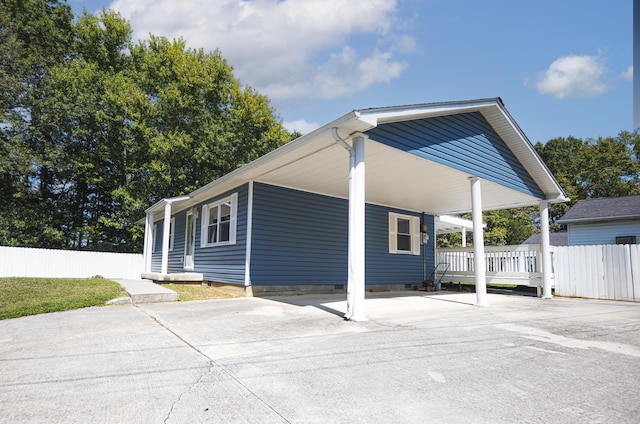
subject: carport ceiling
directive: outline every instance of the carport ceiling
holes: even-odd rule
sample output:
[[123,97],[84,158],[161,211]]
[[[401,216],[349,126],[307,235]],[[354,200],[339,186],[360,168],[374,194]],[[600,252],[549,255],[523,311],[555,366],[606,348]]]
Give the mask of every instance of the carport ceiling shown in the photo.
[[[366,202],[439,215],[464,213],[471,211],[470,179],[471,175],[390,147],[369,139],[365,145]],[[349,152],[338,143],[332,143],[328,147],[262,175],[254,181],[283,186],[348,199]],[[540,200],[533,197],[488,181],[482,181],[482,203],[485,210],[509,208],[535,204]]]

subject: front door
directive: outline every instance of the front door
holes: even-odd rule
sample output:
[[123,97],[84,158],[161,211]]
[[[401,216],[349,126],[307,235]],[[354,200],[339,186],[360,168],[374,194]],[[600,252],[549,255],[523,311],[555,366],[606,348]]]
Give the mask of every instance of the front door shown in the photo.
[[188,211],[186,217],[186,229],[185,242],[184,265],[184,269],[189,270],[193,270],[194,268],[195,234],[196,226],[196,216],[192,211]]

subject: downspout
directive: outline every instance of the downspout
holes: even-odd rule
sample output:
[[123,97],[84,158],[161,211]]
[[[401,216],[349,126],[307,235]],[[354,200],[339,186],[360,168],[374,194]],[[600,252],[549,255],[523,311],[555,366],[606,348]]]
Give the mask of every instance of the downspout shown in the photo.
[[334,138],[337,142],[341,143],[344,148],[349,151],[350,155],[350,160],[354,154],[354,151],[352,147],[343,139],[339,136],[336,126],[332,128],[332,133]]
[[[353,245],[353,224],[352,220],[354,216],[354,203],[352,197],[354,189],[353,186],[353,169],[355,165],[355,152],[352,146],[348,144],[345,140],[341,138],[336,127],[332,127],[332,134],[335,140],[343,146],[349,153],[349,191],[348,230],[348,266],[352,266],[351,249]],[[352,270],[348,269],[347,294],[347,311],[344,317],[347,320],[351,318],[353,311],[354,298],[352,276]]]

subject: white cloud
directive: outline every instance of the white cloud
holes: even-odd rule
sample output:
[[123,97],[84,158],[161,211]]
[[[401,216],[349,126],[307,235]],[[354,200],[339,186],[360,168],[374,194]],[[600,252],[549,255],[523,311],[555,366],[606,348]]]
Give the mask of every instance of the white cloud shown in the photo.
[[588,97],[600,95],[610,90],[611,86],[607,83],[606,78],[608,71],[602,60],[599,56],[579,55],[568,55],[555,60],[546,71],[542,72],[535,85],[536,89],[540,92],[546,94],[550,94],[559,99],[574,97]]
[[297,120],[293,121],[283,121],[283,124],[286,129],[291,132],[296,131],[300,132],[303,135],[307,134],[320,127],[320,125],[314,122],[309,122],[305,120]]
[[[301,97],[330,99],[361,91],[374,84],[385,83],[399,76],[408,65],[400,56],[411,52],[415,47],[415,39],[408,35],[393,32],[398,21],[397,0],[215,0],[115,0],[110,7],[120,12],[133,26],[135,39],[146,39],[149,33],[174,38],[183,37],[191,47],[200,48],[210,51],[219,48],[222,54],[234,67],[234,74],[244,83],[250,85],[274,99]],[[360,41],[357,46],[351,44],[350,36],[356,36]]]
[[621,73],[621,77],[624,79],[631,80],[633,80],[633,75],[634,69],[633,65],[630,65],[626,70]]

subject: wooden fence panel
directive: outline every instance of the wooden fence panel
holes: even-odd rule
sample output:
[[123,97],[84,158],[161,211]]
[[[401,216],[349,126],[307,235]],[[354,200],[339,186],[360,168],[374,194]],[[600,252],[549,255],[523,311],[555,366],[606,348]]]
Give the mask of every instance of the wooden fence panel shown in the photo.
[[109,278],[130,278],[139,279],[144,268],[143,254],[54,250],[0,246],[0,277],[36,277],[59,278],[86,278],[97,275]]

